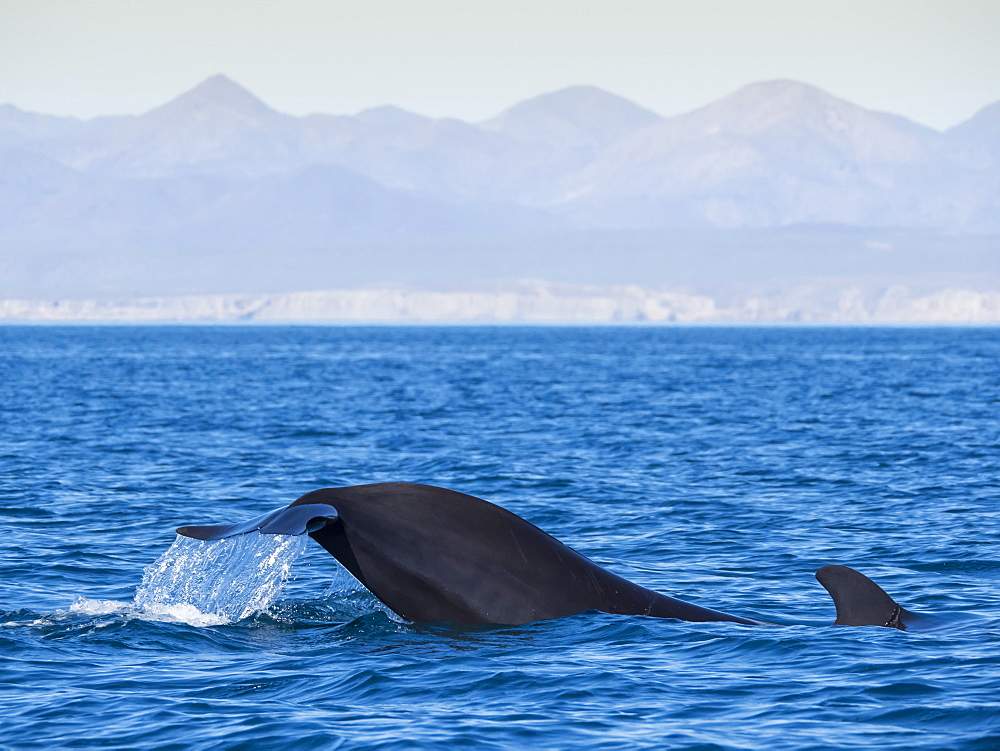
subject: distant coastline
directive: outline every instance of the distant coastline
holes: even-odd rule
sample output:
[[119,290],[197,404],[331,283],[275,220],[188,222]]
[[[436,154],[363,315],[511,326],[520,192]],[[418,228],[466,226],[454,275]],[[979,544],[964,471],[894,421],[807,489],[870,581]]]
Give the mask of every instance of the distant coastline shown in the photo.
[[774,323],[831,324],[1000,324],[1000,293],[951,288],[922,293],[898,284],[873,291],[826,282],[792,285],[765,294],[749,295],[724,302],[710,296],[688,292],[645,289],[634,285],[596,286],[526,281],[493,290],[440,291],[392,286],[270,294],[248,294],[167,296],[123,299],[0,300],[0,323],[29,322],[70,323],[195,323],[230,322],[257,323],[516,324],[520,323],[583,324],[643,323],[650,324]]

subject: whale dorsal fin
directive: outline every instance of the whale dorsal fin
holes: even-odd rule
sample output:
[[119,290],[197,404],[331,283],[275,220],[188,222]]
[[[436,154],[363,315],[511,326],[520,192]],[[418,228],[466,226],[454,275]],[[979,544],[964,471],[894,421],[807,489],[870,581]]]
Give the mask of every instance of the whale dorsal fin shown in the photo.
[[833,598],[837,615],[834,625],[864,626],[871,625],[905,629],[904,616],[910,615],[878,585],[868,577],[849,567],[838,565],[826,565],[819,569],[815,576]]

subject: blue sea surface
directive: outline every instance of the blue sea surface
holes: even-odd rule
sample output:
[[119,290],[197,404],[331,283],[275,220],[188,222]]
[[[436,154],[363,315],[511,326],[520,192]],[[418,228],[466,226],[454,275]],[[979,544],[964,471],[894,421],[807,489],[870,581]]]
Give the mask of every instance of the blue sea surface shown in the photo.
[[[1000,741],[1000,329],[982,328],[0,327],[0,748],[473,748],[994,749]],[[474,494],[510,509],[611,570],[648,587],[709,607],[782,625],[756,627],[591,613],[514,627],[412,626],[393,616],[311,540],[287,555],[291,578],[262,611],[214,618],[201,609],[152,611],[133,602],[140,584],[173,545],[179,524],[246,520],[317,488],[392,480],[423,482]],[[827,562],[849,565],[871,576],[906,608],[938,617],[925,631],[833,626],[833,603],[812,574]]]

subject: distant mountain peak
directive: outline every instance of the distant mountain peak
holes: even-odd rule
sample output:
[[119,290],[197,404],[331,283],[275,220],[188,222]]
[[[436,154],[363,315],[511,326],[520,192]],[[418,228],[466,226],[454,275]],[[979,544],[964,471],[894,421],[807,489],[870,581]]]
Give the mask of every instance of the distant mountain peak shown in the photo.
[[708,107],[712,107],[724,104],[728,106],[744,110],[777,112],[807,109],[812,107],[849,106],[856,107],[815,86],[788,79],[776,79],[748,84]]
[[611,93],[592,85],[575,85],[538,95],[511,106],[507,111],[547,108],[574,109],[589,108],[611,104],[637,109],[644,109],[621,96]]
[[659,115],[624,98],[593,86],[573,86],[537,96],[514,105],[494,118],[480,124],[484,128],[525,140],[545,139],[546,133],[554,142],[577,141],[581,139],[600,145],[609,143],[629,132],[662,120]]
[[964,131],[981,130],[991,130],[1000,135],[1000,100],[984,107],[967,120],[949,129],[949,133],[955,133]]
[[936,131],[902,117],[870,110],[835,96],[815,86],[788,79],[778,79],[748,84],[722,99],[674,119],[677,123],[686,122],[698,122],[704,133],[758,134],[773,128],[792,123],[830,132],[845,133],[852,130],[858,138],[869,138],[873,127],[895,129],[914,138],[930,138],[937,135]]
[[1000,100],[982,109],[969,119],[951,128],[946,132],[946,136],[952,147],[967,164],[978,170],[988,166],[1000,166]]
[[793,99],[809,95],[833,98],[830,94],[815,86],[791,79],[768,79],[770,80],[758,81],[749,83],[737,90],[736,94],[744,93],[750,95],[765,95],[771,98],[782,98]]
[[628,119],[646,124],[660,119],[660,116],[620,96],[590,85],[581,85],[568,87],[536,96],[518,103],[505,110],[496,117],[483,124],[485,126],[542,115],[556,115],[569,120],[587,119],[599,113],[609,114],[618,119]]
[[246,89],[223,74],[216,74],[206,79],[195,87],[147,114],[160,113],[190,113],[200,111],[226,112],[247,117],[267,117],[279,114]]
[[355,116],[356,120],[372,125],[388,127],[415,125],[427,122],[429,118],[393,105],[383,105],[366,109],[360,112]]

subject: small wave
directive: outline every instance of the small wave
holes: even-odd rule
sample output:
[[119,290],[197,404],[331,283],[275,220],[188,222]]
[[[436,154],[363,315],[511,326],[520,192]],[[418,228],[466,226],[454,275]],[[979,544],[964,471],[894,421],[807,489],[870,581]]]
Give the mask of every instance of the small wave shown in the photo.
[[70,612],[88,615],[100,615],[126,613],[132,609],[132,604],[118,601],[102,600],[94,600],[80,597],[70,605]]
[[118,615],[131,619],[158,622],[178,622],[198,627],[221,625],[231,622],[229,618],[218,613],[204,612],[190,603],[166,604],[154,604],[141,608],[133,603],[109,600],[94,600],[81,597],[72,603],[69,609],[70,613],[89,616]]

